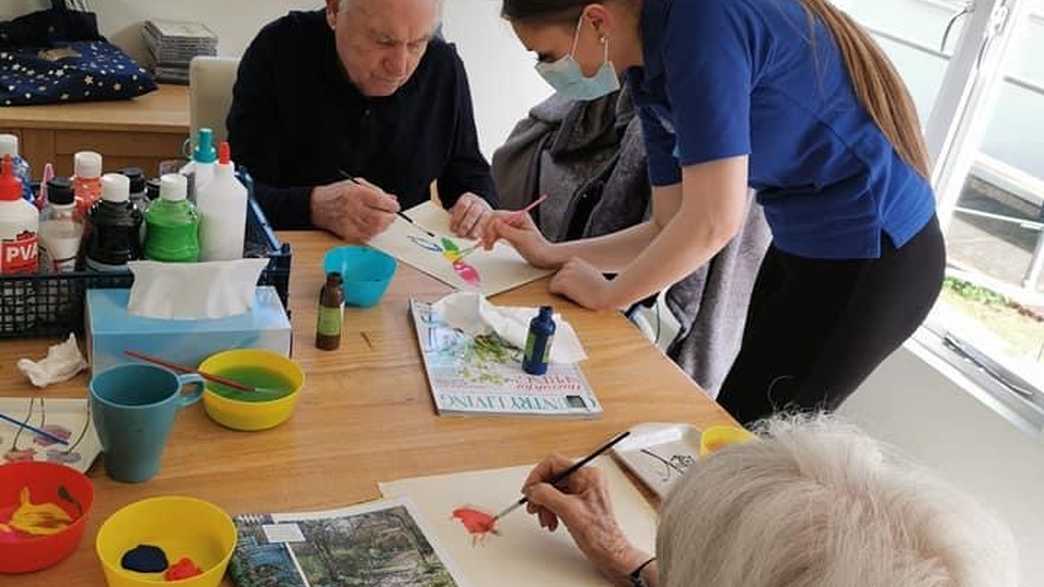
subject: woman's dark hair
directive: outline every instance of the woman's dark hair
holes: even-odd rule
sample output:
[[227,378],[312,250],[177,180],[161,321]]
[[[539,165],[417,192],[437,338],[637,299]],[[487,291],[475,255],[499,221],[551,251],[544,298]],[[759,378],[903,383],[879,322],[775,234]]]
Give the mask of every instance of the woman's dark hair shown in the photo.
[[501,15],[507,20],[523,22],[530,21],[552,23],[574,21],[578,20],[584,8],[594,2],[590,0],[503,0]]

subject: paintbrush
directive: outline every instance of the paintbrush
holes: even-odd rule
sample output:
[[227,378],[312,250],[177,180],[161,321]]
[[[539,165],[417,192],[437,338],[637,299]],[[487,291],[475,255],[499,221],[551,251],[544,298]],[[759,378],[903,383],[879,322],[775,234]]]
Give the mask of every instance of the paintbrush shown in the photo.
[[[524,208],[511,213],[508,217],[516,218],[533,210],[548,199],[549,195],[545,194]],[[482,244],[478,243],[463,250],[457,258],[458,261],[463,259],[474,252],[482,248]]]
[[[360,178],[355,177],[343,170],[339,170],[340,175],[350,182],[356,185],[373,189],[382,193],[386,193],[383,190],[372,184]],[[401,210],[395,214],[432,238],[438,238],[435,234],[421,226],[408,216]]]
[[48,439],[54,442],[64,445],[70,444],[65,440],[48,432],[28,424],[19,421],[0,413],[0,419],[1,419],[21,428],[23,428],[33,433]]
[[[577,471],[607,451],[630,435],[630,431],[626,431],[618,435],[586,457],[553,477],[553,478],[547,482],[553,486],[556,486]],[[524,505],[528,502],[528,498],[523,497],[494,517],[490,526],[491,527],[499,520]]]
[[207,373],[182,365],[133,351],[125,350],[124,354],[137,359],[173,370],[180,373],[195,373],[204,379],[239,391],[261,393],[271,393],[275,394],[282,393],[286,390],[262,388],[250,386],[227,378],[212,374]]

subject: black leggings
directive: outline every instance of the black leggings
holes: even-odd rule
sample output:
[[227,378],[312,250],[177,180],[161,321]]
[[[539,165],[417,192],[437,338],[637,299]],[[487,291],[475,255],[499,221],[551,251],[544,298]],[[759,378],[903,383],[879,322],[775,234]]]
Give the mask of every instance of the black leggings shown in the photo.
[[887,236],[882,235],[881,257],[876,259],[830,260],[804,258],[782,252],[772,245],[762,263],[754,288],[741,348],[719,395],[718,402],[737,420],[746,425],[782,410],[834,410],[924,321],[939,295],[945,269],[945,243],[936,217],[909,242],[897,250]]

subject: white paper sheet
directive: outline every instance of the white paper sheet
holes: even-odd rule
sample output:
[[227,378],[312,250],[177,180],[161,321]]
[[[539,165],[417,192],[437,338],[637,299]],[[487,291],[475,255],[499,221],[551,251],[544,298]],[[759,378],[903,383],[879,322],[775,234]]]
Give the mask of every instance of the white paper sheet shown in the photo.
[[[499,241],[491,251],[478,250],[468,255],[462,260],[478,277],[477,283],[465,280],[444,253],[448,250],[447,244],[459,251],[464,251],[473,246],[476,242],[452,236],[449,227],[449,214],[430,201],[404,212],[417,223],[414,225],[398,217],[387,231],[372,239],[368,244],[459,290],[479,292],[487,296],[492,296],[515,288],[548,275],[553,272],[532,267],[510,245]],[[425,230],[435,234],[431,237]]]
[[[537,520],[520,509],[498,522],[499,536],[489,536],[477,545],[472,545],[472,539],[459,522],[451,518],[451,512],[459,506],[468,505],[492,513],[498,512],[520,496],[519,491],[532,466],[462,473],[443,476],[410,479],[379,484],[384,497],[410,497],[429,524],[431,529],[470,582],[476,585],[494,585],[501,587],[548,585],[559,587],[604,586],[609,584],[583,556],[564,527],[552,534],[541,528]],[[614,509],[621,527],[634,544],[650,552],[654,551],[656,515],[653,509],[610,458],[602,457],[589,466],[598,466],[607,476]]]

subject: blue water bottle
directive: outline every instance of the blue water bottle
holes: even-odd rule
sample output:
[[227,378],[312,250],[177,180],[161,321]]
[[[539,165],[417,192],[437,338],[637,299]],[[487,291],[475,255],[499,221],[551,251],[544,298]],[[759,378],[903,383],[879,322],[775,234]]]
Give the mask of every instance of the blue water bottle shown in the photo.
[[553,308],[549,306],[542,306],[538,316],[531,321],[523,361],[523,370],[530,375],[542,376],[546,374],[553,340],[556,329],[556,325],[553,319]]

